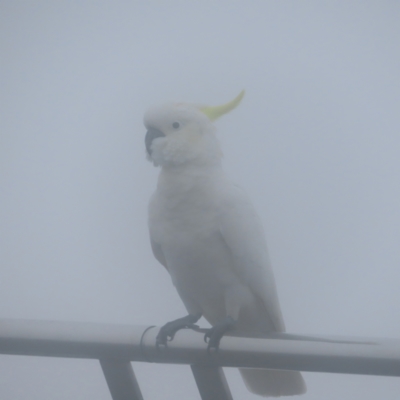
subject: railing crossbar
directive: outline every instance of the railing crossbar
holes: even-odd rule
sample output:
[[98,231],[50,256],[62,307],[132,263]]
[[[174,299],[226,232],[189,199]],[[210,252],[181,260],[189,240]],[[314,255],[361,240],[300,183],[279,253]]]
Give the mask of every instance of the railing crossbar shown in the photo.
[[131,361],[190,365],[200,393],[203,400],[233,400],[221,367],[258,368],[391,376],[400,376],[400,339],[377,339],[339,338],[285,334],[272,334],[265,338],[224,337],[221,341],[219,352],[207,353],[202,333],[187,329],[179,331],[166,348],[156,348],[156,337],[159,329],[155,327],[84,323],[14,320],[0,320],[0,354],[91,359],[99,359],[109,388],[114,400],[144,400],[130,363]]

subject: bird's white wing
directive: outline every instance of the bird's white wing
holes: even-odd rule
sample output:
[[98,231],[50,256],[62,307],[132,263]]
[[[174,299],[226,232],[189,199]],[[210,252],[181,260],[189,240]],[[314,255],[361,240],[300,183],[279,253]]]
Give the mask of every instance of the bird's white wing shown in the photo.
[[220,231],[225,242],[231,252],[233,261],[233,267],[240,280],[248,286],[257,299],[261,301],[270,320],[271,321],[275,331],[281,332],[285,330],[284,322],[280,308],[273,274],[269,259],[264,231],[260,219],[256,213],[253,206],[247,196],[242,189],[232,184],[223,197],[224,199],[219,218],[219,225]]

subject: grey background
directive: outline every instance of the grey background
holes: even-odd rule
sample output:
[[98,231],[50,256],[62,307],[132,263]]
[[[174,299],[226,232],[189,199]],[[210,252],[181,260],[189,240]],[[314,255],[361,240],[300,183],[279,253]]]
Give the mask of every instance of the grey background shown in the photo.
[[[169,100],[219,104],[232,99],[243,87],[248,93],[239,108],[216,123],[225,154],[224,167],[234,180],[249,192],[264,223],[286,323],[290,332],[399,338],[400,192],[399,126],[400,6],[397,2],[242,1],[40,2],[2,1],[0,5],[0,185],[0,253],[0,317],[161,325],[185,312],[165,270],[156,263],[149,246],[146,222],[146,204],[155,187],[158,172],[145,158],[142,115],[150,105]],[[111,399],[97,362],[1,356],[0,361],[0,399],[41,399]],[[376,399],[399,399],[400,379],[305,373],[309,391],[303,399]],[[145,399],[199,399],[188,368],[134,364]],[[235,399],[256,399],[246,391],[236,370],[226,370]]]

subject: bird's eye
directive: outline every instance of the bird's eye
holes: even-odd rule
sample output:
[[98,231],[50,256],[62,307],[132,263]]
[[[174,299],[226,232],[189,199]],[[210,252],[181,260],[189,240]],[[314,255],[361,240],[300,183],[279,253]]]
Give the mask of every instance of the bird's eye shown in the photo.
[[181,125],[177,122],[174,122],[172,125],[172,126],[174,129],[178,129],[180,126]]

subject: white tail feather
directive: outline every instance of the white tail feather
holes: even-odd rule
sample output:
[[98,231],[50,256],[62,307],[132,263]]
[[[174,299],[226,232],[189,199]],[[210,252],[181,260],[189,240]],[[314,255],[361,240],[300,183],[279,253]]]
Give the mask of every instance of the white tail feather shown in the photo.
[[274,370],[252,369],[239,369],[240,372],[249,391],[256,394],[266,397],[275,397],[296,395],[300,395],[306,393],[306,386],[301,374],[296,371],[282,371]]

